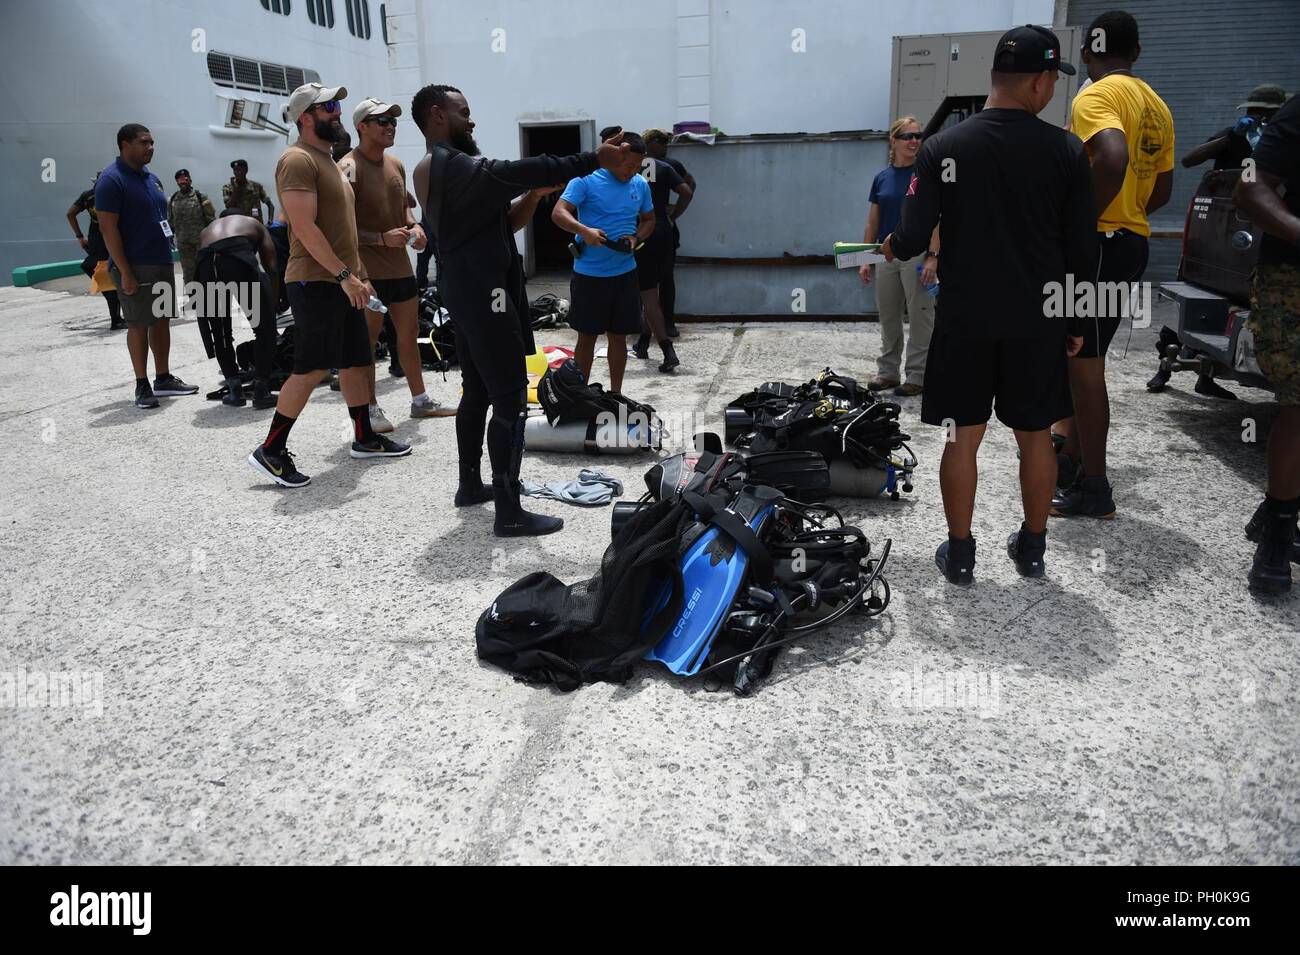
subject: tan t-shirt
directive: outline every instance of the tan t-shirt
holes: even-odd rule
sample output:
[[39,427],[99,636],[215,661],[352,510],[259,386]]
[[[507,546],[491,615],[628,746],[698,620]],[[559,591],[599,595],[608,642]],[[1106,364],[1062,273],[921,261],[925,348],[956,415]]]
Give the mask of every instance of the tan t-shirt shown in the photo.
[[[302,143],[295,143],[287,148],[277,164],[275,179],[282,206],[284,193],[294,191],[314,192],[318,198],[315,222],[329,242],[334,253],[354,274],[363,279],[368,277],[358,255],[358,240],[352,187],[328,153]],[[285,276],[286,281],[334,281],[336,277],[310,255],[290,225],[288,231],[290,242],[290,254]]]
[[[407,225],[407,193],[404,167],[398,159],[386,152],[381,163],[372,162],[357,147],[339,161],[339,167],[352,184],[356,199],[356,222],[359,233],[381,233]],[[358,248],[369,279],[390,279],[412,277],[414,273],[406,247],[402,245],[383,246],[362,241]]]

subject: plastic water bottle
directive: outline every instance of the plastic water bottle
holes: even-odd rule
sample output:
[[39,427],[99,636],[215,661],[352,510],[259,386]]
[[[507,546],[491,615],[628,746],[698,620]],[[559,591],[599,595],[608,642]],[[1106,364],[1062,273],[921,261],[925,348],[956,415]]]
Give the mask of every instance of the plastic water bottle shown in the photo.
[[[939,290],[939,283],[937,277],[931,284],[922,284],[922,288],[932,297],[938,298]],[[918,275],[923,271],[923,264],[918,264],[916,268]]]
[[367,309],[379,313],[384,314],[388,313],[388,309],[377,296],[371,295],[367,303]]

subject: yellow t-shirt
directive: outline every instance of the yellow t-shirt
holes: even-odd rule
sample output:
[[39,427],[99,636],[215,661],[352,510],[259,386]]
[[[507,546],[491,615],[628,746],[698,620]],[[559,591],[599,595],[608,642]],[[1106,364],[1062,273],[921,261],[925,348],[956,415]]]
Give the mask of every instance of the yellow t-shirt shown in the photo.
[[1155,185],[1157,175],[1174,168],[1174,127],[1172,115],[1163,100],[1140,78],[1122,74],[1113,74],[1093,83],[1076,95],[1071,109],[1070,128],[1086,143],[1103,129],[1119,129],[1126,137],[1129,153],[1129,163],[1121,189],[1099,218],[1097,231],[1111,231],[1124,228],[1145,236],[1151,235],[1145,209]]

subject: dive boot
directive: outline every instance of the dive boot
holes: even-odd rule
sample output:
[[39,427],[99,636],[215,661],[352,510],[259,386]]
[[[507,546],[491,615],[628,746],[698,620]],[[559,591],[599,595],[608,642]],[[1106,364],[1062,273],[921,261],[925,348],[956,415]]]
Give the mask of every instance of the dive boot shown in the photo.
[[518,482],[494,475],[492,488],[496,511],[494,529],[495,536],[503,537],[540,536],[560,531],[564,525],[563,519],[524,511],[520,502],[520,486]]
[[494,499],[493,488],[482,481],[479,465],[472,467],[462,467],[460,472],[458,488],[454,496],[454,506],[458,508],[485,503]]
[[968,585],[973,582],[973,570],[975,562],[976,539],[972,536],[965,539],[959,539],[949,536],[948,540],[940,545],[936,552],[936,564],[951,584]]
[[1027,577],[1040,577],[1044,575],[1045,563],[1046,531],[1035,533],[1028,530],[1022,522],[1020,529],[1009,537],[1007,546],[1008,554],[1021,575]]
[[[1267,501],[1260,504],[1245,527],[1245,536],[1250,542],[1259,543],[1262,539],[1265,525],[1268,515],[1268,508]],[[1293,563],[1300,564],[1300,523],[1297,523],[1296,533],[1289,560]]]
[[1107,478],[1103,476],[1084,477],[1068,489],[1059,489],[1053,497],[1051,504],[1051,515],[1061,517],[1087,516],[1102,519],[1114,519],[1116,512],[1112,489]]
[[247,401],[244,394],[241,380],[235,377],[225,379],[225,385],[228,393],[222,397],[222,404],[233,407],[242,407],[246,405]]
[[665,373],[675,373],[675,369],[680,365],[680,361],[676,353],[674,343],[669,339],[665,339],[659,343],[663,354],[663,361],[660,365],[658,371]]
[[1249,589],[1261,593],[1282,593],[1290,590],[1292,579],[1290,561],[1296,533],[1296,513],[1266,513],[1262,522],[1261,535],[1248,576]]
[[263,409],[276,408],[278,401],[277,396],[272,393],[269,380],[265,379],[258,379],[255,381],[252,402],[253,407],[257,409]]

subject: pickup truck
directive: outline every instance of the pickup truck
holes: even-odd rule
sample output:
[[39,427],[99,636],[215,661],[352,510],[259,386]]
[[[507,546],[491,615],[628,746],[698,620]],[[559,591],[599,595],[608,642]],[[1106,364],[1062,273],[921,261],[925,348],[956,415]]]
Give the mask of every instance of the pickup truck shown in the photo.
[[1197,370],[1196,393],[1229,400],[1236,397],[1214,381],[1230,379],[1247,386],[1268,389],[1268,383],[1256,362],[1251,331],[1247,328],[1251,275],[1257,260],[1263,231],[1237,208],[1231,197],[1241,170],[1213,170],[1204,175],[1191,201],[1185,224],[1179,281],[1162,283],[1158,295],[1177,304],[1178,312],[1177,328],[1162,327],[1157,348],[1160,355],[1159,369],[1146,386],[1153,392],[1162,391],[1175,371]]

